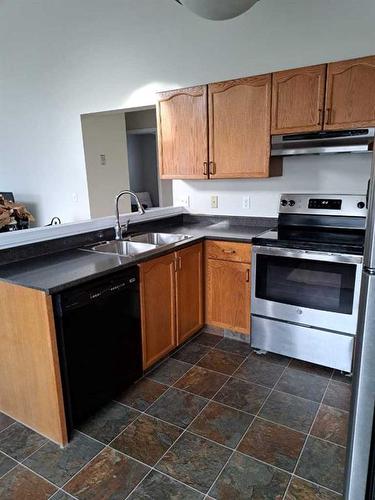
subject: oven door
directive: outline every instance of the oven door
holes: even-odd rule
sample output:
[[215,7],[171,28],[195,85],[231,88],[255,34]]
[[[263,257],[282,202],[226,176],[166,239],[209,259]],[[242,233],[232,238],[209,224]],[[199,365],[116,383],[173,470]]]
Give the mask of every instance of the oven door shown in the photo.
[[252,314],[319,328],[352,334],[356,334],[362,264],[362,256],[269,247],[253,246],[252,298]]

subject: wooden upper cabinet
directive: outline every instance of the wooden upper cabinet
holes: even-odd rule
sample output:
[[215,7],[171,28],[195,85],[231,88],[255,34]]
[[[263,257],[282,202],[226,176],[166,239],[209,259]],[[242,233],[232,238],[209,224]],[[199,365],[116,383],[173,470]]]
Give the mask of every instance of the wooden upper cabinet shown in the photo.
[[351,128],[366,127],[375,125],[375,56],[361,58],[328,64],[326,91],[326,104],[324,129],[329,130],[335,130]]
[[271,86],[271,74],[209,84],[208,89],[210,171],[210,178],[230,178],[267,177],[269,173],[270,145]]
[[169,352],[176,347],[175,310],[175,255],[172,253],[159,258],[154,259],[139,265],[140,271],[140,286],[142,329],[143,359],[143,368],[147,368],[163,357]]
[[177,306],[176,310],[177,316],[177,343],[179,344],[183,342],[203,327],[203,245],[200,243],[183,249],[176,253],[177,264],[176,281],[176,287],[177,291],[176,300]]
[[202,179],[207,178],[208,147],[207,140],[207,85],[158,93],[157,114],[159,158],[159,164],[160,178],[165,179],[177,178],[184,179]]
[[325,89],[326,65],[322,65],[312,66],[277,72],[272,75],[272,121],[271,134],[283,134],[301,132],[320,131],[322,128],[323,120]]

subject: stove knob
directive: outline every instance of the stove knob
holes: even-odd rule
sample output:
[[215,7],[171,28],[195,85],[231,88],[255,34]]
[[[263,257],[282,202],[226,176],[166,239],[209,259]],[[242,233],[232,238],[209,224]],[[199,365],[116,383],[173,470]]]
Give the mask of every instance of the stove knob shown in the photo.
[[281,201],[281,205],[284,206],[286,206],[288,204],[287,200],[283,199]]
[[294,200],[290,200],[289,202],[289,206],[293,207],[295,205],[295,201]]
[[357,206],[359,209],[363,209],[365,207],[365,203],[363,202],[359,202],[358,201]]

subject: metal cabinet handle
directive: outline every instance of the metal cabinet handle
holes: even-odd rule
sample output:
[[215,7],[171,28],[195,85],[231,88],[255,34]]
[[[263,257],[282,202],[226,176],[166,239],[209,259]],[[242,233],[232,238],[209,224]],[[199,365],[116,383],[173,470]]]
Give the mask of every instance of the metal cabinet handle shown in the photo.
[[237,252],[234,250],[227,250],[223,249],[222,251],[226,254],[234,254]]
[[246,272],[246,281],[247,283],[250,282],[250,269],[247,269]]
[[216,163],[214,161],[210,161],[209,164],[209,174],[211,175],[215,175],[216,173]]
[[203,175],[208,176],[208,163],[209,162],[205,161],[203,163]]

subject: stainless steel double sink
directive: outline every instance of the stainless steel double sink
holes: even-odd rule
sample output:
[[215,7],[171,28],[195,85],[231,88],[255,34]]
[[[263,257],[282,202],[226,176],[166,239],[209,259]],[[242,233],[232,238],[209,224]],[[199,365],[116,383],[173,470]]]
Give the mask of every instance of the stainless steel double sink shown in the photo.
[[148,252],[154,251],[161,247],[171,245],[191,238],[192,236],[181,234],[155,233],[145,233],[131,236],[130,236],[123,240],[117,240],[102,242],[91,247],[87,247],[83,250],[100,253],[118,255],[118,256],[133,257]]

